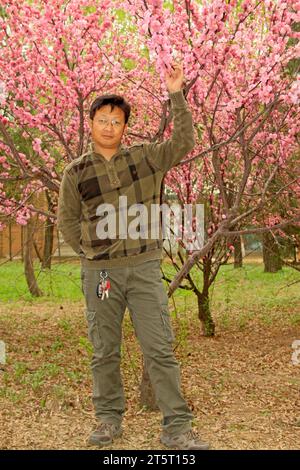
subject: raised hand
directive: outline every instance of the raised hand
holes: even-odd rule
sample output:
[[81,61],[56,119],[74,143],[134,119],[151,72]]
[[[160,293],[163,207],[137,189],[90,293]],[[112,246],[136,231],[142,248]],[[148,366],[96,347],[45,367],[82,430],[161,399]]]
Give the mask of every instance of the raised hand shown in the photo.
[[184,79],[183,66],[182,62],[178,63],[179,62],[172,64],[172,68],[170,72],[166,72],[165,74],[165,78],[168,91],[171,93],[181,90]]

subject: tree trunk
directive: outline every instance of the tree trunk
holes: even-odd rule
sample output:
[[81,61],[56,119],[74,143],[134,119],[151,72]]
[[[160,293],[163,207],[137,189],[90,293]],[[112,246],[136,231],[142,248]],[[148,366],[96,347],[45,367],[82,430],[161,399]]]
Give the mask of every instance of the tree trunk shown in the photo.
[[35,239],[33,239],[33,246],[35,250],[35,252],[40,262],[42,262],[42,258],[39,251],[37,244]]
[[143,365],[143,371],[142,378],[140,386],[140,405],[150,411],[156,411],[159,409],[156,400],[153,388],[150,379],[149,375],[144,362]]
[[32,257],[33,249],[33,245],[34,229],[33,220],[29,219],[27,224],[24,228],[24,268],[26,280],[28,287],[30,292],[33,296],[38,297],[43,295],[42,291],[39,288],[35,276],[33,264],[33,255]]
[[[44,247],[43,255],[42,268],[44,269],[46,268],[51,269],[51,263],[53,250],[54,228],[54,224],[49,217],[47,219],[45,223]],[[50,196],[49,191],[46,190],[46,196],[48,208],[48,212],[49,210],[50,214],[53,210],[53,203]]]
[[44,247],[42,265],[43,270],[44,269],[51,269],[51,262],[53,249],[54,227],[54,225],[48,217],[45,223]]
[[264,272],[268,272],[273,273],[278,271],[282,269],[282,261],[280,255],[279,245],[271,232],[267,232],[263,234],[263,254],[264,268]]
[[214,336],[215,330],[215,324],[212,318],[210,310],[208,292],[207,294],[201,293],[200,292],[197,296],[198,300],[198,316],[201,324],[202,332],[204,336],[209,337]]
[[239,235],[235,237],[233,241],[234,251],[234,268],[239,268],[243,267],[243,263],[242,246],[241,238]]

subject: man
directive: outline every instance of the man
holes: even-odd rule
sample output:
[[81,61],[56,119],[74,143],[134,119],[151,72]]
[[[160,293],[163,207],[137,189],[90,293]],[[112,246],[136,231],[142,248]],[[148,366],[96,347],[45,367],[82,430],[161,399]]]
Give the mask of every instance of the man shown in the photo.
[[[145,237],[135,237],[133,219],[128,232],[125,218],[133,214],[128,206],[149,209],[152,204],[159,204],[161,184],[164,174],[181,160],[195,146],[192,117],[182,91],[183,77],[183,64],[174,64],[170,73],[166,72],[166,82],[174,116],[174,128],[171,138],[162,143],[141,143],[127,148],[120,144],[126,129],[131,107],[122,97],[115,95],[106,95],[99,97],[92,103],[89,120],[92,139],[92,150],[71,162],[65,169],[59,194],[58,225],[66,242],[79,254],[81,261],[82,286],[85,297],[89,338],[93,345],[94,352],[91,364],[93,376],[93,402],[98,425],[89,438],[89,445],[106,446],[123,433],[121,424],[125,406],[124,394],[120,374],[120,354],[122,319],[127,306],[143,353],[146,365],[159,407],[163,415],[161,440],[163,444],[174,449],[208,449],[208,444],[201,441],[191,428],[192,415],[181,393],[179,367],[174,357],[172,346],[173,337],[168,308],[168,298],[161,278],[160,263],[162,248],[162,236],[148,238],[151,223],[145,218],[138,224]],[[116,234],[116,214],[122,229]],[[109,225],[109,237],[104,228]]]

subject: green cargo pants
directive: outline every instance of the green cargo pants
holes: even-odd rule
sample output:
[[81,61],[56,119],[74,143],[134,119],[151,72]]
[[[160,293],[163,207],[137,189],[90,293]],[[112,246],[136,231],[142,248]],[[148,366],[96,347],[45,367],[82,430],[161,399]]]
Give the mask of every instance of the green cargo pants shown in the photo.
[[125,407],[125,400],[120,371],[122,324],[124,313],[127,306],[139,342],[143,353],[145,362],[154,391],[157,402],[163,416],[162,425],[163,430],[173,434],[191,429],[191,423],[193,416],[182,395],[180,388],[180,372],[178,364],[174,357],[172,343],[174,339],[168,311],[168,299],[162,279],[160,268],[160,259],[143,262],[133,267],[115,267],[106,269],[111,283],[109,297],[102,300],[95,294],[100,278],[100,268],[81,267],[82,287],[86,302],[86,318],[88,326],[88,336],[93,346],[93,355],[91,363],[93,378],[93,401],[96,418],[104,422],[120,424]]

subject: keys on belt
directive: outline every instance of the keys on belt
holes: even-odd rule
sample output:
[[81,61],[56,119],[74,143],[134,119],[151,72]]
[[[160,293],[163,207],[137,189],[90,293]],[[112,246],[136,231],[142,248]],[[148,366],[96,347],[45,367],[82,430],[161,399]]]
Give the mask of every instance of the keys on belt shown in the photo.
[[98,284],[97,285],[96,291],[97,297],[101,299],[102,300],[109,297],[109,291],[111,287],[110,279],[109,279],[107,271],[103,270],[100,273],[100,280]]

